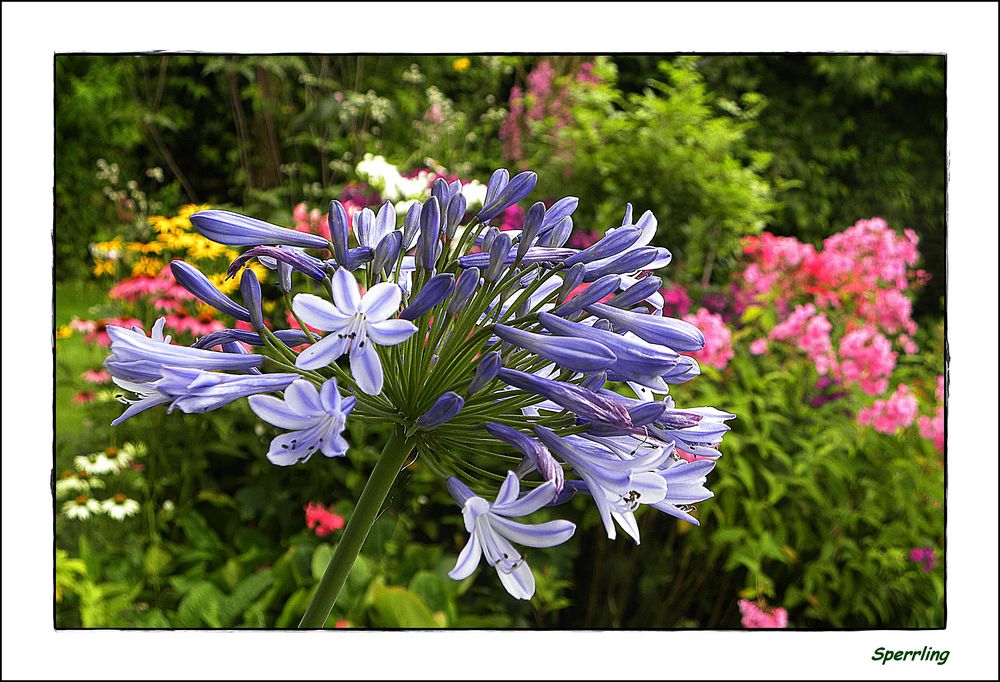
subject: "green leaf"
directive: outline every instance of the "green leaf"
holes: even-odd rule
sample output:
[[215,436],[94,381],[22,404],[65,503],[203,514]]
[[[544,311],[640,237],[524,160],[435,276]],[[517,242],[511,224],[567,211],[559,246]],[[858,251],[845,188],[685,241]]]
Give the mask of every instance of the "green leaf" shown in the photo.
[[437,628],[441,627],[426,604],[414,593],[404,588],[395,586],[383,586],[375,589],[372,596],[374,614],[373,623],[385,628]]

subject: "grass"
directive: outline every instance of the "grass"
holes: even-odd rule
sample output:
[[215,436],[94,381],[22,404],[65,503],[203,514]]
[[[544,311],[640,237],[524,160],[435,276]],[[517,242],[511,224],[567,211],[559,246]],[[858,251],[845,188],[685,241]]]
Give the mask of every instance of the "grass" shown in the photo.
[[[106,354],[106,349],[84,343],[82,336],[75,333],[70,338],[56,340],[55,354],[55,433],[58,450],[72,449],[75,444],[93,441],[96,434],[93,423],[88,417],[83,405],[74,402],[73,398],[81,391],[92,390],[94,386],[84,381],[80,376],[85,370],[99,368]],[[101,305],[106,299],[106,286],[94,281],[56,283],[55,320],[56,328],[69,322],[74,316],[88,318],[92,316],[92,309]]]

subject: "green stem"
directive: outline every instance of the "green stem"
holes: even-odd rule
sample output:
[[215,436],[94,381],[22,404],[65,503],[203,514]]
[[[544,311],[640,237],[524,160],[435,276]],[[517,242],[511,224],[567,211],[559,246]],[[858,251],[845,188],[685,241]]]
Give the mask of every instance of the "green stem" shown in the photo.
[[320,628],[324,627],[342,588],[378,515],[380,509],[390,489],[413,447],[413,443],[405,440],[403,430],[397,427],[388,440],[362,493],[312,599],[299,624],[299,628]]

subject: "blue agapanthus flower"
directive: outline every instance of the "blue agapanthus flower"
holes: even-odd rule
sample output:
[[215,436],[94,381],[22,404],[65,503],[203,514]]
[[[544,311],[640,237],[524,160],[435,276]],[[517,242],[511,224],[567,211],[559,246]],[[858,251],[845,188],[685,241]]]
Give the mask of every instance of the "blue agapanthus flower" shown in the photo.
[[[226,329],[205,336],[189,348],[170,343],[159,320],[150,338],[139,329],[110,328],[112,351],[105,364],[117,384],[133,396],[116,424],[158,405],[187,412],[204,412],[246,397],[256,416],[277,429],[264,453],[277,466],[305,465],[316,451],[333,458],[351,455],[347,426],[354,420],[388,426],[392,434],[356,507],[315,599],[303,622],[321,624],[346,575],[343,561],[353,561],[396,475],[412,451],[431,474],[439,475],[461,508],[470,538],[450,575],[465,580],[485,561],[513,597],[528,599],[534,593],[534,579],[520,547],[550,547],[569,540],[576,527],[568,521],[548,518],[534,525],[512,519],[530,515],[553,516],[573,495],[589,496],[611,540],[619,528],[639,543],[636,515],[653,509],[698,524],[696,505],[713,496],[706,485],[733,415],[711,407],[675,406],[670,388],[698,377],[701,369],[687,354],[703,347],[706,338],[694,325],[662,315],[661,279],[652,273],[671,263],[671,252],[654,243],[658,223],[649,210],[636,219],[629,204],[620,223],[587,249],[568,248],[577,197],[530,205],[521,230],[502,230],[492,224],[504,210],[528,198],[538,179],[532,171],[512,176],[501,168],[490,177],[483,206],[470,206],[459,181],[436,180],[425,200],[402,209],[390,203],[355,214],[352,233],[345,208],[334,200],[329,209],[330,240],[222,210],[195,213],[190,221],[207,239],[247,249],[232,262],[227,275],[240,278],[240,303],[225,295],[192,265],[176,260],[170,266],[178,282],[195,296],[234,319],[250,323],[253,331]],[[301,328],[272,331],[262,312],[268,292],[244,266],[254,259],[279,273],[277,289]]]

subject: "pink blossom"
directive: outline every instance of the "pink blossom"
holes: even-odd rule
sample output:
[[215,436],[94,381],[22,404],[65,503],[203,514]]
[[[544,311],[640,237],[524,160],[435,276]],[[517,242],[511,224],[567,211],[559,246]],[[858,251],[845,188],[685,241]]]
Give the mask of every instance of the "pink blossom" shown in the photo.
[[940,452],[944,452],[945,446],[945,442],[944,407],[937,407],[934,416],[930,417],[926,416],[921,416],[918,420],[918,426],[921,436],[931,441]]
[[105,384],[110,382],[111,380],[110,374],[104,369],[91,369],[82,373],[81,376],[85,381],[96,384]]
[[701,350],[691,354],[699,363],[710,366],[720,370],[724,369],[734,354],[732,347],[732,332],[726,325],[721,316],[711,312],[704,308],[699,308],[694,315],[685,315],[682,319],[698,327],[705,336],[706,344]]
[[903,428],[910,426],[916,419],[919,406],[916,397],[906,384],[899,384],[896,391],[888,399],[875,401],[872,405],[859,411],[857,417],[858,422],[863,425],[869,425],[881,433],[892,434]]
[[124,280],[115,285],[108,293],[109,298],[131,301],[135,301],[142,297],[163,292],[171,286],[172,280],[166,280],[158,277],[140,276]]
[[936,553],[932,547],[913,547],[910,551],[909,557],[911,561],[920,564],[925,572],[931,572],[936,565],[937,561]]
[[738,603],[741,614],[741,622],[744,627],[750,629],[765,629],[788,628],[788,613],[783,607],[777,607],[772,609],[757,603],[741,599]]
[[92,391],[82,391],[75,394],[72,399],[72,402],[78,404],[87,404],[92,402],[95,400],[96,394]]
[[754,355],[761,355],[767,352],[768,348],[768,340],[764,338],[754,340],[749,346],[750,353]]
[[691,300],[685,288],[679,285],[674,285],[662,288],[660,292],[664,300],[664,315],[679,316],[689,313],[691,305]]
[[70,328],[79,333],[89,334],[93,332],[97,329],[98,323],[92,320],[83,320],[77,317],[73,317],[69,323]]
[[320,503],[314,502],[310,502],[305,508],[305,518],[307,527],[314,530],[317,537],[324,537],[345,526],[345,518],[339,515],[330,510]]
[[847,333],[841,338],[838,351],[840,357],[839,376],[844,383],[857,383],[862,390],[870,395],[884,393],[888,387],[888,378],[894,370],[897,354],[892,351],[890,341],[870,325]]
[[943,403],[945,396],[945,383],[943,375],[938,375],[936,382],[936,389],[935,394],[936,398],[939,403]]

